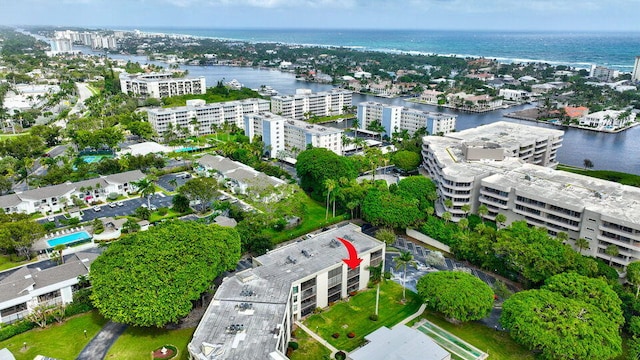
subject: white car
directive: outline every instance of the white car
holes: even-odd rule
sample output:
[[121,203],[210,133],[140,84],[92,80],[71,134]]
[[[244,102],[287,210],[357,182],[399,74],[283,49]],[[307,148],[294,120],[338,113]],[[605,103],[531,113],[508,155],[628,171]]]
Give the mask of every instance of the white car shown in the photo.
[[152,211],[156,211],[157,209],[158,208],[154,205],[152,205],[148,208]]
[[111,208],[113,208],[117,206],[116,203],[112,202],[107,205]]
[[116,206],[120,206],[119,207],[124,205],[122,201],[118,201],[116,204],[118,205]]
[[96,213],[97,212],[101,211],[101,207],[97,206],[93,207],[93,209]]
[[46,219],[50,222],[55,222],[55,217],[49,217]]

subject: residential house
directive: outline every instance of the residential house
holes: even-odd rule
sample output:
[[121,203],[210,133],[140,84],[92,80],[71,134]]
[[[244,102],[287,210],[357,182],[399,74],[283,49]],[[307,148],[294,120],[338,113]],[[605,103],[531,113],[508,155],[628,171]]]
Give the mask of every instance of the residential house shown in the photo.
[[119,195],[124,195],[132,193],[137,190],[133,183],[146,177],[139,169],[127,172],[109,175],[73,183],[69,182],[61,184],[44,187],[6,195],[0,197],[0,209],[3,209],[5,213],[26,213],[28,214],[38,212],[47,213],[51,213],[62,210],[65,206],[73,204],[73,198],[76,197],[88,203],[104,201],[110,193],[115,193]]
[[90,264],[96,259],[99,254],[90,252],[79,252],[74,254],[71,259],[67,259],[65,263],[57,266],[43,269],[24,266],[17,269],[0,281],[0,323],[11,323],[27,317],[38,306],[51,306],[67,304],[73,302],[73,294],[78,288],[78,277],[89,274]]

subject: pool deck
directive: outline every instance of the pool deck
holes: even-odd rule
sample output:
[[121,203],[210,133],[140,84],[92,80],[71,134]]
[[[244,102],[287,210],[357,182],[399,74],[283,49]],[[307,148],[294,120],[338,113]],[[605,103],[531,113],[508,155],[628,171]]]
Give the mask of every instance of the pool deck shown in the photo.
[[[48,241],[53,239],[67,235],[75,234],[77,233],[84,232],[88,233],[91,237],[88,242],[89,242],[94,246],[92,239],[92,232],[88,229],[84,227],[78,227],[68,230],[59,230],[52,233],[48,234],[41,238],[36,241],[33,246],[32,249],[37,252],[43,251],[53,248],[49,245]],[[67,244],[72,244],[75,242],[71,242]]]

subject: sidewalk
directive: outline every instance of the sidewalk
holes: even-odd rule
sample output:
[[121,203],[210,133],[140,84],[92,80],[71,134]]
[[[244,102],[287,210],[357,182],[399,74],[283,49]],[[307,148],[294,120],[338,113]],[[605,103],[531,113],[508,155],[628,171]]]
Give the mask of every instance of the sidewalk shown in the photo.
[[299,321],[294,322],[298,327],[304,331],[312,337],[317,341],[330,350],[332,351],[331,356],[333,359],[333,357],[339,350],[334,347],[317,334],[313,332]]
[[417,312],[406,318],[399,323],[394,326],[395,327],[401,325],[405,325],[409,322],[420,316],[426,309],[426,304],[422,304],[418,310],[417,311]]

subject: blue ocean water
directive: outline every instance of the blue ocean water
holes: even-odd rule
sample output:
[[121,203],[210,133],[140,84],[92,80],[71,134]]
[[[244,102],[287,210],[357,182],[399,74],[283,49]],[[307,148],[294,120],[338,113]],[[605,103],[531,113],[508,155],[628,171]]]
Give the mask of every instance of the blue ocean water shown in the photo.
[[351,47],[361,49],[393,52],[400,51],[433,54],[467,56],[492,58],[505,62],[539,62],[568,65],[579,68],[588,68],[593,64],[608,67],[627,72],[632,71],[635,57],[640,55],[640,33],[588,32],[508,32],[486,31],[444,31],[422,30],[352,30],[232,29],[171,28],[142,28],[141,31],[178,34],[255,42],[269,42],[293,44]]

